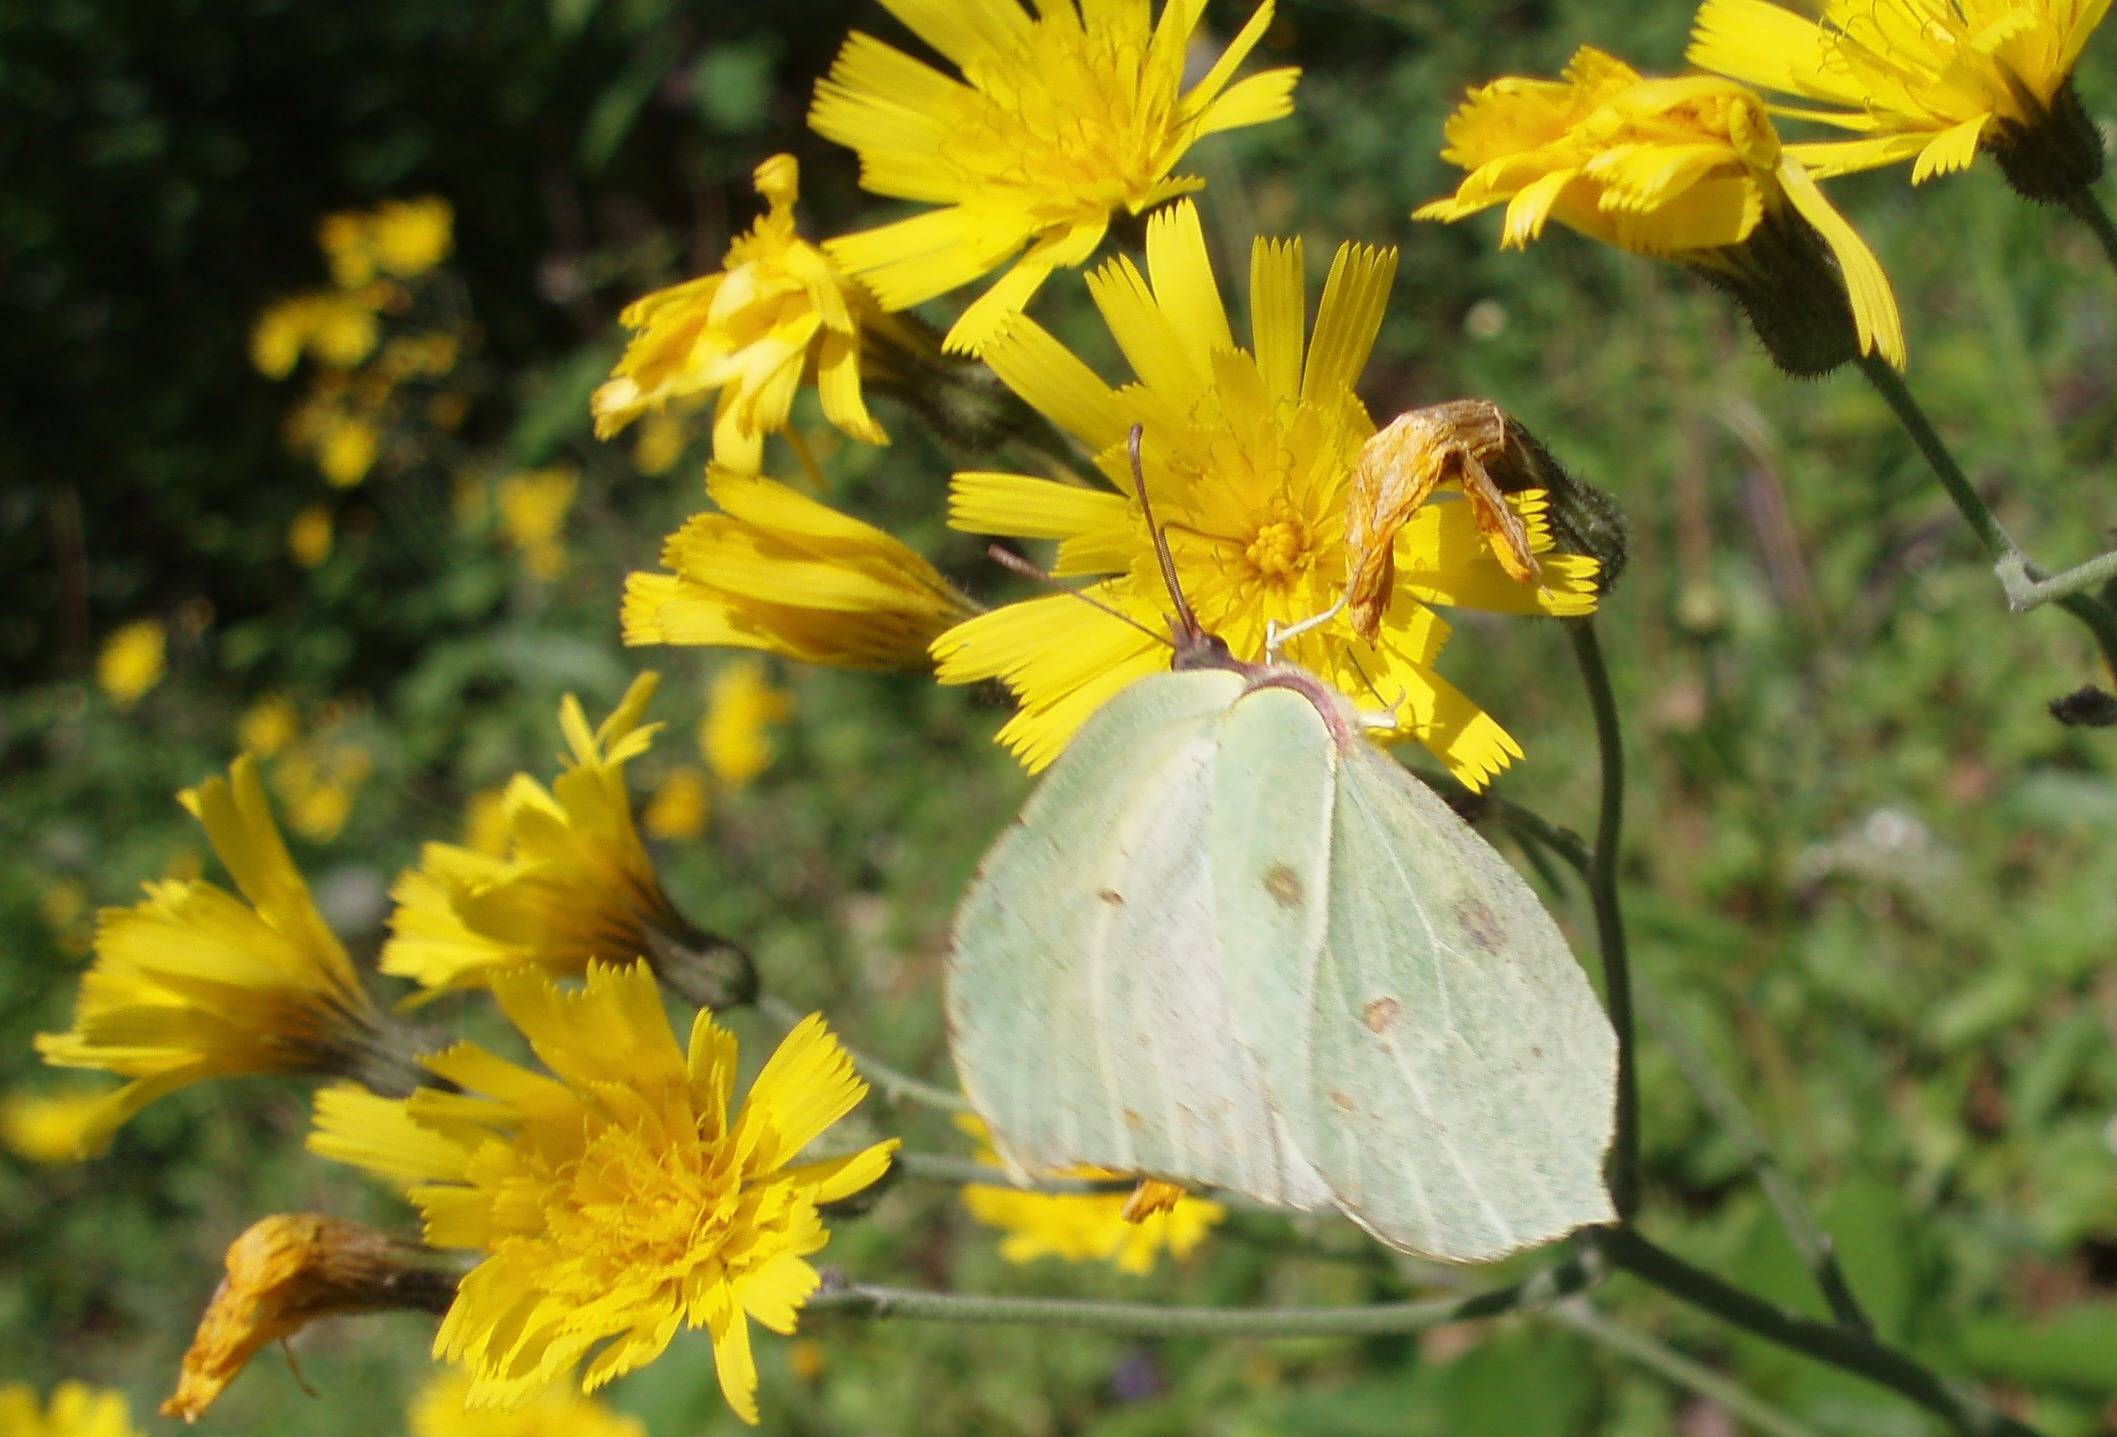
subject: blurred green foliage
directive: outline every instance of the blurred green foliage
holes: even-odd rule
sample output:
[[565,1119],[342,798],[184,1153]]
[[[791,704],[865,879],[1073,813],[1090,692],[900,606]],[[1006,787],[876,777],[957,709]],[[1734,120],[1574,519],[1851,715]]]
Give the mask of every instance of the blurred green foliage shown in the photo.
[[[1,1079],[43,1089],[29,1035],[65,1021],[84,931],[53,894],[118,904],[200,842],[168,795],[227,762],[241,712],[268,692],[342,704],[376,768],[334,843],[298,848],[328,913],[371,954],[391,877],[425,838],[456,836],[464,798],[519,768],[550,773],[560,692],[606,708],[638,667],[663,667],[665,736],[641,781],[684,761],[712,655],[617,646],[617,586],[698,503],[696,460],[655,478],[589,438],[585,397],[615,354],[614,310],[653,285],[708,268],[753,212],[748,170],[774,148],[803,155],[805,215],[818,234],[868,215],[848,162],[801,131],[808,89],[851,24],[891,32],[876,5],[573,0],[470,6],[55,0],[0,19],[0,565],[25,579],[0,614]],[[2068,1437],[2117,1430],[2117,968],[2117,755],[2110,735],[2055,725],[2043,702],[2094,676],[2087,642],[2056,613],[2015,617],[1909,448],[1857,380],[1782,381],[1719,298],[1671,271],[1557,235],[1525,255],[1495,251],[1496,223],[1413,228],[1408,209],[1450,186],[1439,124],[1463,86],[1503,71],[1550,72],[1583,41],[1672,67],[1690,14],[1682,0],[1286,0],[1266,48],[1305,67],[1295,120],[1206,146],[1208,230],[1231,277],[1253,233],[1304,233],[1318,269],[1342,237],[1401,244],[1406,261],[1365,394],[1377,414],[1469,393],[1497,398],[1629,511],[1632,570],[1602,620],[1633,747],[1626,885],[1639,966],[1755,1108],[1888,1335]],[[783,1431],[1637,1434],[1724,1431],[1685,1390],[1557,1320],[1401,1340],[1142,1344],[1024,1331],[813,1322],[822,1373],[797,1377],[781,1341],[762,1345],[767,1418]],[[698,918],[750,942],[771,985],[908,1065],[944,1070],[935,978],[954,893],[1027,784],[990,742],[998,701],[913,679],[785,671],[799,704],[776,765],[754,789],[717,799],[706,838],[665,852],[670,887]],[[2084,233],[2014,200],[1987,166],[1913,193],[1896,173],[1845,182],[1839,199],[1888,263],[1909,318],[1913,386],[2031,552],[2056,564],[2099,550],[2117,521],[2117,288]],[[45,1169],[0,1155],[0,1380],[91,1377],[158,1401],[231,1236],[262,1212],[311,1207],[407,1225],[395,1201],[302,1155],[303,1095],[257,1082],[193,1091],[153,1108],[96,1164]],[[270,299],[320,282],[313,227],[325,212],[431,192],[456,207],[455,279],[482,334],[483,387],[457,447],[492,472],[564,461],[581,469],[564,574],[545,584],[453,506],[462,468],[435,462],[338,495],[279,442],[290,389],[258,378],[244,358],[250,322]],[[827,1260],[917,1282],[1224,1302],[1359,1301],[1401,1290],[1392,1269],[1287,1254],[1285,1224],[1241,1221],[1175,1279],[1004,1264],[944,1194],[901,1184],[837,1234]],[[1818,1306],[1731,1146],[1654,1043],[1644,1048],[1649,1230],[1695,1260],[1793,1306]],[[1466,618],[1444,664],[1529,750],[1503,792],[1576,829],[1593,817],[1593,736],[1555,631]],[[208,1431],[383,1434],[422,1367],[427,1328],[402,1316],[337,1323],[303,1341],[313,1402],[269,1355],[232,1390]],[[1889,1396],[1720,1330],[1620,1279],[1596,1300],[1608,1315],[1704,1359],[1823,1433],[1922,1433],[1930,1426]],[[835,501],[896,528],[978,590],[1002,584],[938,517],[948,464],[895,412],[893,449],[829,458]],[[732,1429],[703,1347],[685,1345],[614,1392],[656,1435]],[[127,713],[88,680],[96,642],[141,615],[172,624],[170,676]],[[287,557],[287,524],[316,502],[333,504],[339,543],[314,571]],[[1038,312],[1092,354],[1108,344],[1072,281],[1054,284]],[[2104,36],[2082,72],[2091,110],[2117,114],[2117,58]],[[1568,890],[1553,905],[1587,951],[1585,902]],[[909,1141],[948,1147],[946,1125],[912,1114]]]

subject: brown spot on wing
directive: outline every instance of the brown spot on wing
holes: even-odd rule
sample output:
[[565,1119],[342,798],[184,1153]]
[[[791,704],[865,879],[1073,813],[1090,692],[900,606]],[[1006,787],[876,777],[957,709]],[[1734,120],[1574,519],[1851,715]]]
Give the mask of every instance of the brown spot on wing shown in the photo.
[[1477,950],[1489,955],[1498,955],[1503,951],[1504,941],[1499,919],[1493,910],[1482,900],[1472,897],[1458,901],[1453,915]]
[[1305,902],[1304,887],[1297,873],[1287,863],[1272,863],[1266,870],[1263,881],[1266,892],[1282,908],[1298,908]]
[[1104,888],[1098,891],[1098,898],[1103,902],[1115,907],[1122,907],[1125,902],[1123,895],[1114,889]]
[[1328,1094],[1330,1101],[1343,1112],[1352,1113],[1356,1108],[1356,1102],[1351,1096],[1341,1091],[1333,1089]]
[[1387,1033],[1394,1024],[1401,1011],[1401,1004],[1394,997],[1382,996],[1369,1001],[1362,1009],[1362,1022],[1371,1031],[1379,1036]]

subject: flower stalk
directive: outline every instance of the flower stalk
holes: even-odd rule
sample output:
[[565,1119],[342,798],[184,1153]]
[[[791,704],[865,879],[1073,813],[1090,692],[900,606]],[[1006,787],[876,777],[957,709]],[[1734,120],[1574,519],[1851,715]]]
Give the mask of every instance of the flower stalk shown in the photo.
[[2117,574],[2117,555],[2105,555],[2047,581],[1969,480],[1897,372],[1871,359],[1861,360],[1860,369],[1910,437],[1993,562],[2011,608],[2021,611],[2051,602],[2077,618],[2093,636],[2106,666],[2117,673],[2117,611],[2081,590]]

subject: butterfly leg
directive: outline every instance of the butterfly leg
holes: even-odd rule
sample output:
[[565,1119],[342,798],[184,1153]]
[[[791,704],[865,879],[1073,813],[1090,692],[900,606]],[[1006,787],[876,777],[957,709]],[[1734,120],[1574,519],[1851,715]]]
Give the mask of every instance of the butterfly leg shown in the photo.
[[1277,663],[1285,645],[1293,639],[1331,621],[1344,611],[1350,599],[1349,588],[1327,609],[1284,627],[1280,626],[1276,620],[1267,620],[1266,653],[1267,662]]

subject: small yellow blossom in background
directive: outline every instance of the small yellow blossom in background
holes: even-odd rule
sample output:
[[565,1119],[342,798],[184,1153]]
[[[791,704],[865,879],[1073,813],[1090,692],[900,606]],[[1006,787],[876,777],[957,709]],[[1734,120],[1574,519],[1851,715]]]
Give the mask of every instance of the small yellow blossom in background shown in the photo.
[[248,708],[238,721],[238,740],[243,751],[265,758],[272,757],[291,745],[301,736],[300,712],[292,699],[281,693],[265,697]]
[[[1792,145],[1787,148],[1816,174],[1826,177],[1913,159],[1913,183],[1968,168],[1981,148],[1996,152],[2005,164],[2014,153],[2079,112],[2070,80],[2088,39],[2108,13],[2109,0],[1827,0],[1819,21],[1765,0],[1706,0],[1698,13],[1689,61],[1737,80],[1832,108],[1783,108],[1780,113],[1854,132],[1858,139]],[[2100,146],[2088,126],[2081,158],[2075,185],[2090,182],[2100,172]]]
[[592,965],[581,989],[564,990],[536,971],[517,969],[492,979],[497,1004],[554,1075],[546,1078],[466,1042],[426,1061],[462,1093],[423,1089],[398,1102],[344,1087],[319,1093],[311,1150],[403,1183],[424,1215],[427,1243],[486,1254],[464,1280],[436,1339],[435,1354],[468,1369],[474,1406],[522,1401],[589,1358],[580,1383],[589,1391],[658,1357],[682,1325],[709,1330],[723,1395],[744,1422],[758,1422],[749,1319],[787,1335],[821,1279],[806,1259],[829,1240],[819,1207],[863,1190],[882,1176],[898,1143],[889,1139],[848,1156],[799,1165],[797,1155],[862,1101],[868,1087],[818,1015],[796,1024],[758,1074],[740,1111],[729,1121],[738,1063],[737,1040],[701,1009],[682,1049],[671,1032],[656,979],[646,965]]
[[494,496],[502,531],[508,542],[522,557],[526,571],[539,580],[550,581],[563,571],[566,555],[562,537],[566,520],[578,491],[579,475],[572,467],[559,466],[511,474],[497,484]]
[[323,364],[340,369],[350,369],[362,363],[374,352],[379,336],[379,323],[369,295],[325,295],[312,296],[307,345],[309,352]]
[[11,1437],[142,1437],[131,1419],[125,1398],[120,1392],[92,1388],[79,1382],[64,1382],[53,1390],[48,1407],[39,1404],[34,1389],[22,1382],[0,1386],[0,1431]]
[[127,623],[109,634],[99,651],[96,666],[97,683],[105,695],[120,708],[129,708],[161,682],[166,670],[167,629],[159,620],[145,619]]
[[820,1380],[827,1368],[827,1360],[824,1346],[812,1339],[800,1338],[791,1343],[788,1350],[788,1367],[792,1374],[802,1382],[812,1384]]
[[643,475],[657,476],[671,471],[682,457],[689,437],[681,419],[664,411],[647,414],[641,421],[633,443],[632,460],[635,468]]
[[[1144,1276],[1152,1271],[1164,1249],[1177,1261],[1185,1259],[1226,1215],[1223,1206],[1189,1194],[1135,1222],[1125,1216],[1131,1194],[1125,1191],[1091,1194],[1040,1194],[999,1185],[968,1185],[963,1192],[964,1204],[976,1220],[1007,1233],[999,1250],[1007,1261],[1022,1265],[1050,1255],[1072,1262],[1107,1261],[1124,1273]],[[986,1145],[987,1131],[978,1119],[964,1114],[957,1125],[981,1144],[977,1159],[999,1171],[999,1162]],[[1089,1180],[1119,1179],[1125,1174],[1083,1165],[1059,1176]]]
[[356,289],[368,283],[376,275],[369,217],[362,212],[346,211],[327,215],[318,223],[317,244],[325,258],[334,283],[343,289]]
[[301,567],[315,569],[328,559],[334,545],[334,519],[331,509],[322,505],[312,505],[301,510],[290,523],[287,533],[287,544],[290,555]]
[[[1839,265],[1861,353],[1877,353],[1901,369],[1905,356],[1901,321],[1888,279],[1871,250],[1824,196],[1807,169],[1782,147],[1760,98],[1737,83],[1709,76],[1648,79],[1614,56],[1583,46],[1558,82],[1507,76],[1473,91],[1447,123],[1444,158],[1470,171],[1454,195],[1421,207],[1416,219],[1456,221],[1504,203],[1503,248],[1526,247],[1552,219],[1607,244],[1741,278],[1763,262],[1757,246],[1797,223],[1813,230]],[[1781,295],[1787,305],[1814,303],[1813,296]]]
[[665,895],[636,827],[625,783],[625,766],[648,750],[659,727],[640,722],[659,680],[650,672],[635,680],[608,719],[592,733],[577,698],[566,696],[559,718],[572,758],[549,789],[526,773],[515,775],[506,790],[508,841],[504,853],[431,841],[423,847],[419,867],[403,872],[391,890],[396,906],[380,962],[382,972],[410,978],[435,992],[484,984],[504,969],[530,963],[558,976],[578,976],[592,960],[625,961],[694,935]]
[[663,643],[757,649],[813,663],[875,669],[925,666],[927,643],[973,609],[928,562],[893,537],[771,479],[709,469],[707,492],[720,511],[696,515],[666,541],[661,560],[668,573],[634,573],[627,578],[622,616],[624,641],[632,645]]
[[334,488],[348,488],[359,484],[372,469],[379,453],[381,437],[374,425],[365,420],[338,413],[326,419],[316,445],[318,467],[328,483]]
[[285,807],[289,827],[311,842],[327,843],[340,833],[348,819],[356,796],[373,771],[373,759],[363,747],[334,738],[326,731],[286,752],[273,770],[271,785]]
[[746,786],[770,765],[774,752],[770,729],[789,718],[793,710],[792,695],[770,683],[762,662],[753,659],[730,662],[716,674],[709,689],[708,704],[699,732],[700,750],[721,786],[733,790]]
[[695,407],[715,393],[714,463],[752,475],[761,467],[763,437],[786,428],[794,398],[804,378],[814,378],[827,419],[850,436],[875,445],[889,442],[866,408],[861,386],[862,330],[886,323],[863,288],[848,281],[824,252],[798,235],[793,210],[798,194],[798,164],[783,153],[767,160],[755,171],[755,186],[770,208],[750,232],[736,239],[723,259],[723,270],[649,295],[626,308],[620,322],[635,332],[611,379],[593,395],[596,434],[608,439],[644,413]]
[[307,347],[311,328],[310,301],[305,297],[277,301],[262,312],[252,328],[249,351],[253,366],[266,378],[285,378],[296,367]]
[[53,1165],[72,1163],[99,1155],[107,1147],[111,1132],[100,1124],[107,1094],[85,1092],[63,1093],[39,1093],[16,1090],[0,1100],[0,1139],[12,1152],[34,1163]]
[[275,1214],[252,1224],[226,1250],[224,1277],[215,1290],[182,1362],[176,1392],[160,1407],[163,1415],[196,1422],[257,1353],[272,1343],[287,1341],[313,1322],[329,1317],[399,1309],[444,1310],[453,1289],[453,1274],[412,1245],[360,1224],[321,1214]]
[[476,1408],[468,1404],[473,1380],[461,1372],[443,1370],[429,1382],[412,1404],[409,1415],[410,1437],[648,1437],[639,1420],[617,1412],[558,1383],[526,1398],[520,1406],[509,1409]]
[[47,926],[56,933],[64,933],[75,928],[87,910],[88,890],[78,879],[61,878],[53,881],[47,886],[39,900],[40,916]]
[[436,196],[410,200],[388,200],[379,205],[368,221],[367,244],[375,267],[400,278],[415,278],[441,263],[451,253],[453,214],[449,202]]
[[853,33],[816,91],[808,122],[817,133],[859,153],[862,185],[872,193],[941,207],[828,242],[830,255],[873,288],[887,311],[909,309],[1006,266],[1006,273],[958,318],[943,342],[949,350],[978,352],[1009,315],[1021,311],[1053,270],[1086,264],[1119,216],[1135,216],[1203,186],[1203,180],[1171,173],[1193,144],[1212,133],[1268,122],[1290,114],[1297,70],[1277,69],[1229,82],[1271,23],[1274,6],[1267,0],[1193,87],[1182,90],[1188,47],[1205,11],[1203,0],[1166,0],[1156,21],[1148,4],[1040,0],[1034,17],[1015,0],[964,0],[950,4],[884,0],[887,9],[963,74],[960,81],[864,33]]
[[[1251,254],[1252,351],[1236,347],[1193,206],[1184,200],[1153,218],[1146,233],[1147,274],[1121,256],[1090,275],[1091,294],[1141,382],[1114,390],[1032,321],[1016,319],[983,356],[1021,398],[1088,445],[1111,490],[1016,474],[973,472],[954,476],[950,523],[968,531],[1060,540],[1055,573],[1103,576],[1085,592],[1145,627],[1145,634],[1064,594],[1027,599],[965,621],[934,641],[942,683],[1004,680],[1023,705],[999,735],[1032,770],[1049,764],[1093,712],[1132,681],[1169,668],[1169,596],[1136,498],[1125,441],[1134,422],[1144,424],[1144,473],[1184,591],[1202,623],[1243,659],[1263,659],[1268,624],[1289,625],[1325,611],[1344,593],[1348,570],[1344,517],[1352,468],[1375,426],[1353,389],[1381,324],[1396,254],[1347,244],[1336,254],[1307,347],[1301,243],[1258,240]],[[1478,788],[1521,753],[1504,729],[1433,669],[1450,629],[1429,605],[1452,604],[1523,614],[1583,614],[1595,607],[1595,561],[1554,553],[1539,494],[1509,496],[1541,561],[1534,582],[1509,579],[1460,499],[1423,505],[1395,535],[1396,585],[1370,641],[1341,619],[1301,634],[1284,652],[1367,710],[1396,709],[1395,737],[1422,741],[1465,783]]]
[[306,354],[333,368],[348,369],[361,364],[373,351],[379,338],[379,323],[374,310],[363,295],[325,292],[297,296],[275,302],[260,315],[251,332],[250,355],[254,367],[267,378],[285,378]]
[[640,825],[649,837],[664,841],[687,841],[697,838],[705,829],[710,800],[707,780],[703,770],[687,765],[672,770],[664,777],[641,812]]
[[346,1072],[374,1041],[377,1014],[341,944],[326,926],[276,830],[252,756],[236,758],[226,778],[215,777],[180,795],[236,884],[240,897],[210,882],[150,881],[144,902],[102,911],[95,943],[96,962],[82,980],[71,1031],[38,1035],[36,1048],[51,1065],[112,1071],[134,1080],[105,1098],[94,1131],[105,1135],[162,1095],[209,1077],[276,1072]]

